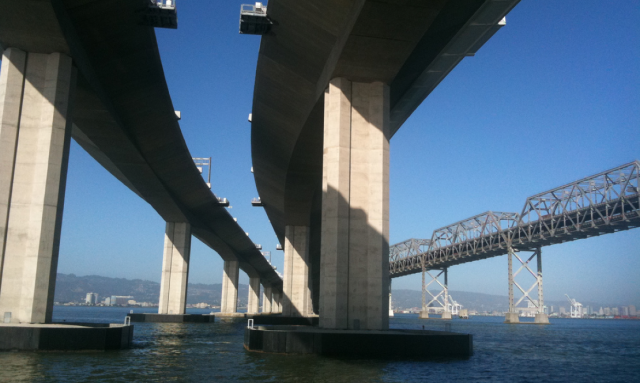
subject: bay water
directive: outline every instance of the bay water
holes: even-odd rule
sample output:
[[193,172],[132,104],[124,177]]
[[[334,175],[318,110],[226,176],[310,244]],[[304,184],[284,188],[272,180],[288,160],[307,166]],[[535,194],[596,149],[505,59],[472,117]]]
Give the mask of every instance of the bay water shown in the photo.
[[[421,320],[414,314],[398,314],[390,320],[390,328],[443,330],[474,334],[474,355],[464,359],[439,358],[426,360],[400,358],[388,360],[326,357],[313,355],[276,355],[247,352],[243,347],[243,332],[246,320],[226,321],[217,320],[212,324],[177,324],[135,323],[133,347],[128,350],[101,352],[0,352],[0,382],[75,382],[98,381],[121,382],[153,381],[162,382],[256,381],[267,382],[419,382],[423,381],[458,382],[640,382],[640,320],[551,319],[549,326],[503,324],[503,317],[472,317],[468,320],[456,319],[451,321]],[[54,321],[109,323],[121,323],[130,309],[114,307],[77,307],[55,306]],[[188,313],[208,313],[212,310],[189,309]],[[133,312],[151,312],[155,310],[136,308]]]

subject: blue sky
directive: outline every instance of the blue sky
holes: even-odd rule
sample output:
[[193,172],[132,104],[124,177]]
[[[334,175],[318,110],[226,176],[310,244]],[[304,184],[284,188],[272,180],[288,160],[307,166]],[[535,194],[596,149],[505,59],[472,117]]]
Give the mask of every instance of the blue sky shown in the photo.
[[[473,57],[465,58],[414,113],[391,141],[390,238],[392,244],[411,237],[430,238],[432,230],[488,210],[520,212],[528,196],[607,169],[640,158],[640,1],[615,2],[566,0],[523,0],[507,17],[507,24]],[[176,109],[182,112],[181,128],[193,157],[212,157],[212,191],[231,200],[231,213],[254,241],[273,253],[273,263],[282,270],[283,253],[275,250],[277,239],[262,208],[251,207],[250,201],[257,193],[251,172],[250,125],[246,119],[251,110],[253,84],[260,36],[238,35],[239,1],[210,2],[178,1],[179,26],[178,30],[156,30],[166,76]],[[74,143],[71,151],[58,272],[160,280],[164,223],[154,210],[116,180]],[[580,301],[640,305],[640,229],[595,238],[543,248],[545,299],[560,300],[566,293]],[[450,289],[507,295],[507,262],[504,256],[450,268]],[[222,261],[215,252],[194,239],[189,281],[197,283],[221,283]],[[419,274],[394,280],[394,288],[420,289]],[[241,283],[249,281],[241,272]]]

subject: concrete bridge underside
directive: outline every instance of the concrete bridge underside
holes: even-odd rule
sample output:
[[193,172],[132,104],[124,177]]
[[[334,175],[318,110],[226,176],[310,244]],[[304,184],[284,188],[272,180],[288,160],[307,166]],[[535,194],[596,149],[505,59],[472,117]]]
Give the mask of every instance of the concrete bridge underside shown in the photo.
[[130,189],[151,205],[166,222],[185,222],[190,224],[192,234],[216,251],[226,261],[235,263],[252,278],[259,278],[263,284],[280,290],[282,281],[243,230],[219,202],[201,176],[194,164],[181,132],[164,76],[154,29],[141,23],[140,12],[148,6],[148,1],[140,0],[89,1],[85,0],[18,1],[2,0],[0,4],[0,46],[2,50],[12,48],[31,53],[47,54],[56,53],[71,57],[77,70],[77,85],[71,110],[72,136],[89,154]]
[[[342,79],[353,85],[342,84],[347,88],[364,89],[357,84],[381,84],[385,95],[376,108],[382,108],[383,116],[379,126],[388,141],[415,109],[464,57],[473,55],[504,23],[500,22],[519,0],[441,0],[427,1],[333,0],[320,3],[308,0],[271,0],[267,13],[272,22],[271,32],[262,38],[256,76],[252,115],[252,149],[254,173],[259,195],[281,244],[295,243],[294,238],[287,238],[287,232],[298,232],[301,227],[308,227],[308,248],[294,250],[308,267],[308,280],[295,275],[287,276],[285,264],[284,288],[297,285],[311,290],[313,311],[320,312],[322,326],[323,310],[319,305],[322,288],[320,281],[326,282],[321,275],[326,262],[321,263],[321,251],[327,226],[327,169],[323,169],[323,160],[327,162],[327,129],[332,129],[326,118],[333,118],[326,106],[331,103],[329,85],[336,79]],[[382,211],[388,221],[388,179],[381,190]],[[295,311],[304,314],[305,304],[301,301],[292,303]],[[363,211],[367,217],[378,208]],[[290,297],[306,295],[289,291]],[[344,214],[355,211],[353,204]],[[384,273],[368,279],[384,278]]]

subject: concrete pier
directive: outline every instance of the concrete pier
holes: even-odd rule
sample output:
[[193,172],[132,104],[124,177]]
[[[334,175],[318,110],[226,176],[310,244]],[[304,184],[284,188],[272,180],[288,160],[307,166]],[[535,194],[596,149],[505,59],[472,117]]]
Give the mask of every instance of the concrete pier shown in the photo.
[[24,89],[24,75],[27,53],[11,48],[4,51],[0,76],[0,283],[2,278],[2,273],[9,209],[15,162],[15,153],[21,109],[22,96]]
[[285,229],[285,244],[283,286],[284,295],[288,298],[282,302],[282,314],[286,316],[308,316],[310,307],[311,292],[309,284],[309,226],[295,226],[287,225]]
[[267,314],[272,313],[272,287],[268,285],[263,285],[263,298],[262,313],[263,313]]
[[165,314],[143,313],[131,313],[126,316],[130,318],[131,322],[163,323],[215,323],[215,315],[209,314]]
[[176,314],[180,315],[185,314],[188,281],[191,240],[191,228],[188,223],[180,222],[166,222],[166,229],[163,260],[163,265],[158,314]]
[[134,325],[113,324],[81,323],[19,324],[9,325],[0,323],[0,351],[97,351],[116,350],[130,348],[132,342]]
[[550,324],[548,315],[544,313],[539,313],[535,315],[534,322],[536,324]]
[[367,83],[352,82],[343,78],[334,78],[330,83],[325,95],[324,128],[322,227],[320,285],[320,327],[327,329],[354,329],[381,330],[388,329],[389,313],[388,286],[389,189],[389,88],[381,82]]
[[224,260],[224,267],[222,285],[221,313],[228,314],[237,313],[238,282],[239,274],[239,261],[230,261]]
[[461,358],[468,357],[472,354],[473,344],[473,335],[448,332],[409,330],[391,330],[383,331],[369,330],[365,331],[349,330],[329,330],[306,326],[264,326],[260,325],[245,329],[244,346],[248,351],[253,351],[284,354],[306,354],[343,355],[363,357],[404,358],[456,357]]
[[282,314],[283,306],[283,295],[282,291],[273,291],[272,294],[272,312]]
[[519,318],[519,314],[516,312],[508,312],[506,313],[505,314],[505,323],[509,324],[513,324],[520,323]]
[[28,53],[10,48],[4,51],[0,79],[0,246],[1,255],[0,311],[5,323],[50,323],[51,319],[57,266],[71,131],[71,108],[75,86],[76,71],[73,67],[71,58],[59,53],[46,54]]
[[250,277],[249,286],[248,301],[247,314],[255,314],[259,313],[260,288],[260,277]]

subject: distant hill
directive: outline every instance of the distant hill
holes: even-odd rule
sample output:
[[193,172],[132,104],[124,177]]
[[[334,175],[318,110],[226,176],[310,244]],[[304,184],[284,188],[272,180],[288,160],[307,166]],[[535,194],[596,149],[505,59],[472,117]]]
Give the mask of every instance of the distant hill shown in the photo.
[[[63,303],[70,302],[83,302],[88,292],[98,293],[100,301],[110,295],[133,296],[136,301],[158,303],[159,299],[160,283],[137,279],[132,280],[121,278],[112,278],[94,275],[84,276],[77,276],[73,274],[57,274],[57,278],[54,301]],[[187,303],[192,304],[204,302],[213,305],[220,305],[221,293],[221,284],[195,284],[189,283],[187,291]],[[248,298],[248,286],[240,283],[238,295],[239,306],[245,306]]]

